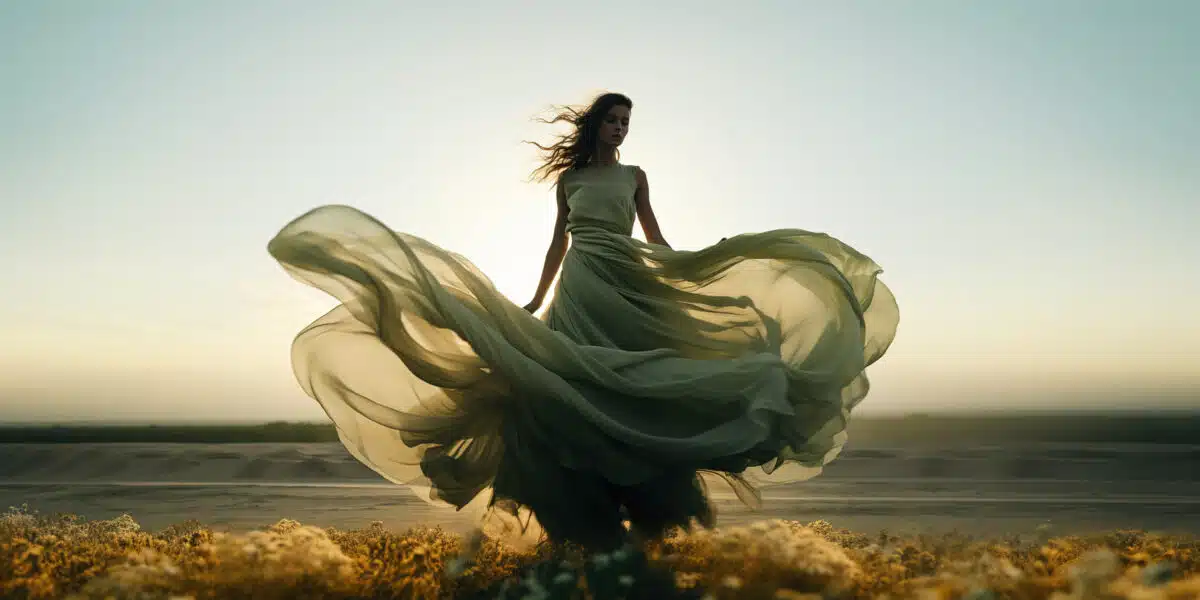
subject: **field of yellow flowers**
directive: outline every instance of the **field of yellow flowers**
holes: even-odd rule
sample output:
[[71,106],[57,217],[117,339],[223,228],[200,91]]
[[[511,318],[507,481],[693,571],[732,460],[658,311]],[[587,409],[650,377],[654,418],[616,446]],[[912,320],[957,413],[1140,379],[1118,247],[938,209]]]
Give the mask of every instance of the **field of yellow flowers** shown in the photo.
[[192,521],[155,533],[145,532],[130,515],[107,521],[88,521],[72,516],[43,517],[21,506],[0,515],[0,598],[161,599],[245,598],[262,599],[345,598],[627,598],[796,599],[849,598],[993,599],[1006,598],[1175,600],[1200,598],[1200,539],[1157,536],[1135,531],[1120,531],[1088,538],[1036,536],[982,540],[955,535],[902,538],[882,533],[870,536],[837,529],[824,522],[767,521],[747,526],[678,534],[664,541],[602,555],[585,556],[572,549],[546,545],[520,552],[478,537],[460,537],[432,527],[392,533],[377,525],[354,531],[316,528],[285,519],[266,529],[239,535],[216,532]]

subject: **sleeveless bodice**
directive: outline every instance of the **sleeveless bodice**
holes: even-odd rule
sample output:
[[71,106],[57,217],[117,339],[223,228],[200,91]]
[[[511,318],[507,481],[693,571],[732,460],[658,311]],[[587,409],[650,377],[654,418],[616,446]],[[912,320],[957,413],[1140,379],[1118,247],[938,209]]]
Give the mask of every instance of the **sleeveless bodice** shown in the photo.
[[637,186],[636,167],[619,164],[568,172],[561,181],[565,188],[569,210],[567,231],[577,235],[585,229],[598,229],[627,236],[631,235],[636,214],[634,197]]

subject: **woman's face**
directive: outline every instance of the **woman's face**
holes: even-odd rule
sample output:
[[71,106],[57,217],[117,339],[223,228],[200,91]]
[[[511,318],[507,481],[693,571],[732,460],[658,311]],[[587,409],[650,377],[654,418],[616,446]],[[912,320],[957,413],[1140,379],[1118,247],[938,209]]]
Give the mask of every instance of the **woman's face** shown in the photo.
[[618,105],[611,108],[602,120],[598,134],[598,142],[615,147],[620,146],[628,132],[631,110],[626,106]]

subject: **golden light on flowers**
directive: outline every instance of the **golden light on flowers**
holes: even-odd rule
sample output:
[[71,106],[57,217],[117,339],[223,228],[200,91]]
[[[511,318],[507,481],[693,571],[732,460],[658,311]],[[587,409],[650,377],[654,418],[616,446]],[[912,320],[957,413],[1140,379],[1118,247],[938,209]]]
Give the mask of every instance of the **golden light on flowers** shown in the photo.
[[687,590],[714,599],[814,600],[818,598],[967,599],[1004,598],[1058,600],[1116,599],[1177,600],[1200,598],[1200,540],[1123,530],[1093,537],[1048,537],[1044,531],[998,541],[950,535],[903,538],[883,533],[871,536],[839,529],[825,522],[766,521],[745,526],[677,534],[644,547],[585,558],[575,549],[543,546],[520,552],[475,535],[465,539],[433,527],[391,533],[378,522],[358,531],[323,529],[284,519],[262,530],[239,534],[220,533],[191,521],[152,534],[127,515],[107,521],[86,521],[73,516],[43,517],[21,507],[0,515],[0,597],[97,599],[250,597],[258,599],[311,598],[496,598],[502,588],[540,590],[550,598],[669,597]]

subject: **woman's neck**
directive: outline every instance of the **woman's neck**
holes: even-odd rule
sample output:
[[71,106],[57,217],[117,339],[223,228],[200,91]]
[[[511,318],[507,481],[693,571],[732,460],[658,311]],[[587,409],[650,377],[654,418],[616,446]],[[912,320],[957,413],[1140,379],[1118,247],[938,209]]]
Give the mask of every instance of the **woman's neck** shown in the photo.
[[592,165],[603,166],[615,164],[618,162],[615,148],[601,146],[591,160]]

